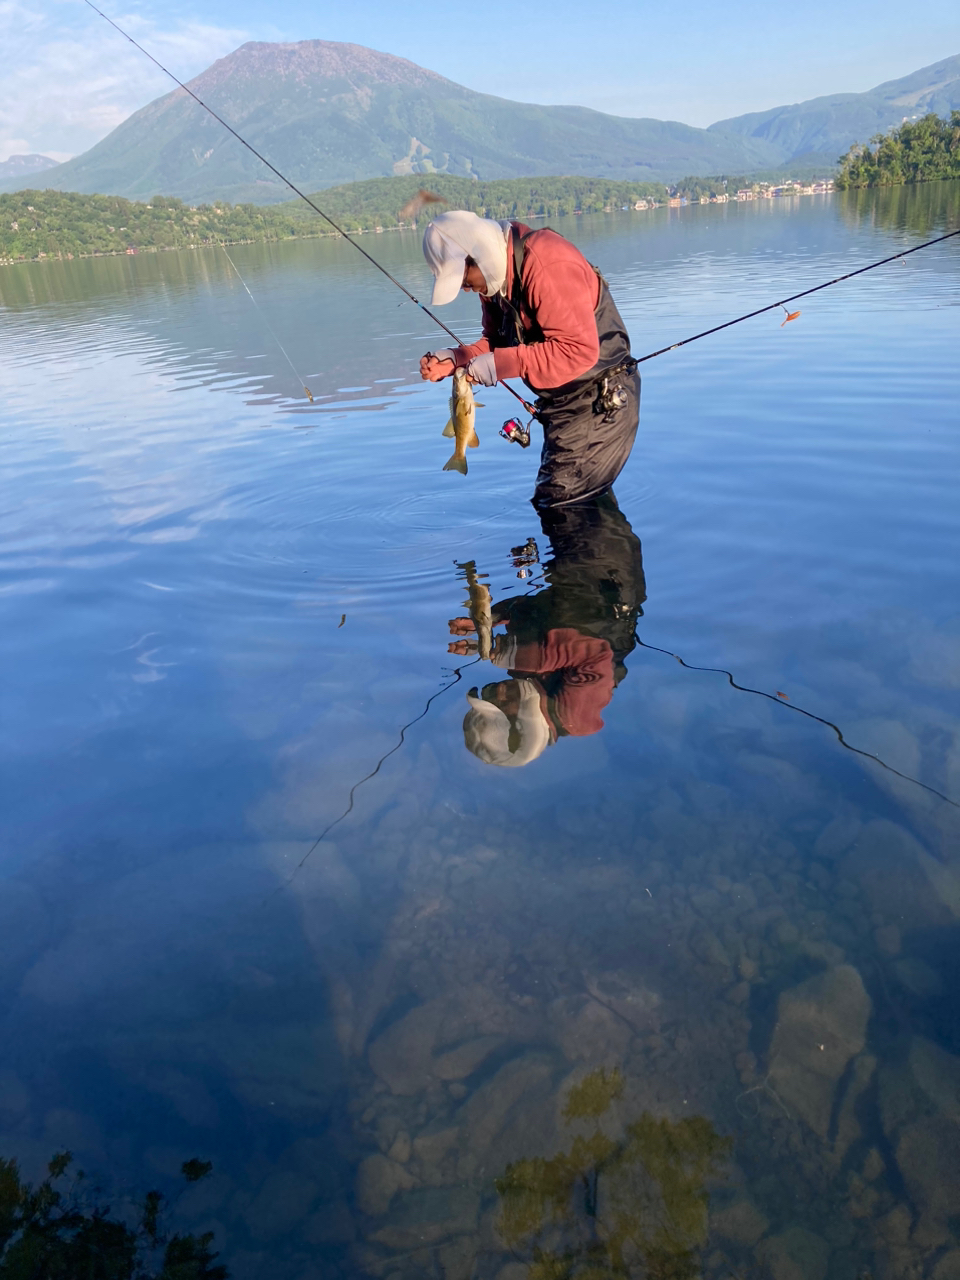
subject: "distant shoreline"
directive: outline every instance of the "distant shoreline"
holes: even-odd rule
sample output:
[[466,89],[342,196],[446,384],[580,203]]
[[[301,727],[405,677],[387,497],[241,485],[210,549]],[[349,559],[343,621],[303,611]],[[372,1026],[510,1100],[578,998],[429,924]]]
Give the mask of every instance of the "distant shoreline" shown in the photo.
[[[297,201],[271,206],[217,204],[190,206],[176,198],[155,196],[150,203],[105,196],[30,189],[0,196],[0,267],[11,266],[240,245],[338,237],[308,206]],[[493,218],[513,217],[526,222],[602,213],[643,212],[702,204],[720,204],[831,193],[833,181],[749,182],[744,178],[685,179],[668,189],[663,184],[614,182],[573,178],[510,180],[480,184],[430,174],[447,206],[468,208]],[[335,220],[348,236],[417,230],[413,222],[397,222],[395,210],[414,194],[424,177],[372,180],[316,193]]]

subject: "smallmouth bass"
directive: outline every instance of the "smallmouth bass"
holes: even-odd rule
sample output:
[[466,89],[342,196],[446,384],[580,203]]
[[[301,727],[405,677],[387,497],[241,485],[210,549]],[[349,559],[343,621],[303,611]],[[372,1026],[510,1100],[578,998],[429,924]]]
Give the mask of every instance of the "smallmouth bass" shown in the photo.
[[477,405],[474,399],[472,388],[464,368],[457,368],[453,375],[450,402],[450,416],[442,435],[455,438],[455,450],[444,466],[442,470],[456,470],[465,475],[468,471],[466,456],[466,447],[475,448],[480,444],[475,429],[475,410]]

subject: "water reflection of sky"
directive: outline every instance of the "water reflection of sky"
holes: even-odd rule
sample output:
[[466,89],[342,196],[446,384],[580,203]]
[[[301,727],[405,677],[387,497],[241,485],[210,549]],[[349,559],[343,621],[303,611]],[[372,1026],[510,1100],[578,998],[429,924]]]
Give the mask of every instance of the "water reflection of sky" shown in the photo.
[[[703,1273],[761,1262],[779,1276],[932,1265],[956,1247],[947,1193],[960,1175],[955,1109],[956,811],[919,787],[841,749],[829,729],[790,710],[797,705],[839,725],[850,742],[957,799],[957,248],[948,244],[816,296],[786,330],[763,318],[646,365],[639,441],[616,493],[643,553],[645,600],[634,650],[610,642],[624,666],[596,733],[568,734],[524,768],[494,769],[464,749],[465,696],[517,671],[448,651],[471,560],[496,604],[553,591],[549,542],[528,503],[537,459],[495,437],[514,405],[502,391],[487,396],[468,479],[443,473],[445,396],[414,376],[433,334],[343,247],[326,241],[237,249],[236,262],[319,400],[310,408],[225,262],[205,253],[16,268],[1,276],[4,504],[0,516],[5,844],[0,921],[0,1150],[35,1168],[61,1146],[135,1194],[198,1154],[216,1167],[182,1202],[191,1227],[213,1226],[234,1275],[476,1274],[512,1278],[493,1181],[510,1165],[570,1148],[561,1101],[587,1068],[622,1068],[621,1125],[698,1114],[734,1141],[732,1182],[715,1194]],[[907,244],[924,232],[909,208],[813,201],[587,220],[569,229],[608,276],[640,352]],[[424,286],[414,241],[381,235],[374,246],[404,283]],[[685,669],[670,654],[789,700],[788,705],[736,691],[722,675]],[[542,554],[522,580],[512,551],[534,537]],[[454,328],[476,321],[467,300],[449,309]]]

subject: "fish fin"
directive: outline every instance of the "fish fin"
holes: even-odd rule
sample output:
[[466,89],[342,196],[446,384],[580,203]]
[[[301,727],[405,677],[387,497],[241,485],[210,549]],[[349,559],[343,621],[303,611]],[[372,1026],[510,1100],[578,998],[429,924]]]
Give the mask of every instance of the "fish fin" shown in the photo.
[[443,467],[443,471],[454,470],[458,470],[461,474],[466,475],[468,470],[466,459],[462,457],[458,457],[456,451]]
[[454,427],[452,419],[449,419],[442,432],[442,436],[448,438],[454,437],[455,433]]
[[480,442],[478,437],[476,431],[474,430],[471,438],[467,442],[467,447],[474,448],[478,447]]
[[486,407],[484,403],[475,401],[474,403],[474,407],[477,408],[484,408]]

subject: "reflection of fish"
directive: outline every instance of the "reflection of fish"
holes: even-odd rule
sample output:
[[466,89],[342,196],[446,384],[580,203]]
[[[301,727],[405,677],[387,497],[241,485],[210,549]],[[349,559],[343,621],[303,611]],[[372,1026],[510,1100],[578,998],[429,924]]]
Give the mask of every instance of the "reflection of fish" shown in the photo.
[[458,566],[464,571],[468,588],[468,598],[465,602],[476,630],[478,642],[478,653],[481,659],[489,660],[492,650],[492,600],[489,588],[480,582],[474,561],[470,561]]
[[429,204],[436,203],[446,203],[443,197],[421,188],[412,199],[405,204],[399,212],[399,221],[416,220],[423,208]]
[[479,443],[475,428],[475,403],[471,386],[464,368],[457,368],[453,376],[450,403],[450,417],[442,435],[455,438],[455,449],[442,470],[456,470],[466,475],[468,470],[465,452],[467,447],[476,448]]

